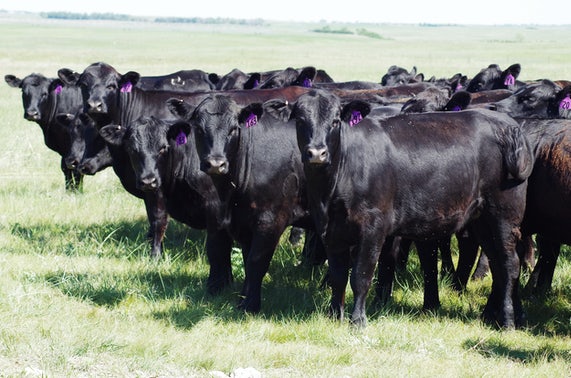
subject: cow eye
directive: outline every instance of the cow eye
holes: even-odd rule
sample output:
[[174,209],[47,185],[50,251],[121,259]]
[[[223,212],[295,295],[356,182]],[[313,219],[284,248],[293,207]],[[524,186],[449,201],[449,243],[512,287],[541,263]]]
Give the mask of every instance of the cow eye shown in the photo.
[[110,84],[105,87],[109,90],[114,90],[116,89],[116,85],[114,84]]

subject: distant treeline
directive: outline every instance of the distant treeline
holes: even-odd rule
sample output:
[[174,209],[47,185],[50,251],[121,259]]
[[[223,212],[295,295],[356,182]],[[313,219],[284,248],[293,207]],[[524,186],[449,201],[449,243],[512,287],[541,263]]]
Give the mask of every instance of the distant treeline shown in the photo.
[[355,34],[371,38],[378,39],[384,39],[384,37],[377,33],[368,30],[363,28],[358,29],[354,32],[345,27],[338,29],[334,29],[328,26],[323,27],[318,29],[311,30],[314,32],[321,33],[344,34]]
[[126,21],[141,21],[163,23],[179,23],[202,24],[228,24],[251,25],[264,25],[264,19],[254,19],[250,20],[242,19],[220,18],[204,18],[194,17],[190,18],[172,17],[147,18],[143,17],[139,17],[122,14],[108,13],[84,13],[62,12],[44,12],[39,15],[45,18],[56,19],[79,20],[103,20]]

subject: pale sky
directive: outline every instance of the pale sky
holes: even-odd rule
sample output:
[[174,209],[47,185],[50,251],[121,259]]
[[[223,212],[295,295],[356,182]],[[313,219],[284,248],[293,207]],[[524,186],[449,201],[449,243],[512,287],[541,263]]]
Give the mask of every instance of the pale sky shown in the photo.
[[322,21],[393,23],[445,23],[486,25],[509,24],[535,24],[550,25],[571,24],[571,2],[567,0],[520,1],[508,0],[478,0],[469,2],[454,0],[407,0],[403,1],[365,0],[330,0],[325,2],[317,0],[287,0],[283,1],[267,0],[127,0],[0,0],[0,10],[20,10],[36,12],[53,11],[64,11],[80,13],[110,13],[125,14],[137,16],[173,17],[216,17],[246,19],[261,18],[268,20],[299,21]]

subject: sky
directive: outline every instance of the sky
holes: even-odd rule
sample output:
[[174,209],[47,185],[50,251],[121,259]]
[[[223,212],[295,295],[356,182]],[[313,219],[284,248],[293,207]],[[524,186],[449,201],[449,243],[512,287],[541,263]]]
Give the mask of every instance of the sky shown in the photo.
[[407,0],[402,3],[394,0],[336,0],[332,1],[306,0],[287,0],[282,2],[273,0],[171,0],[165,1],[145,0],[0,0],[0,10],[19,10],[35,12],[60,11],[79,13],[110,13],[156,17],[215,17],[245,19],[261,18],[266,20],[287,21],[369,22],[378,23],[414,23],[495,25],[502,24],[529,24],[550,25],[571,24],[571,16],[569,11],[571,4],[570,0],[518,0],[479,0],[466,2],[455,0]]

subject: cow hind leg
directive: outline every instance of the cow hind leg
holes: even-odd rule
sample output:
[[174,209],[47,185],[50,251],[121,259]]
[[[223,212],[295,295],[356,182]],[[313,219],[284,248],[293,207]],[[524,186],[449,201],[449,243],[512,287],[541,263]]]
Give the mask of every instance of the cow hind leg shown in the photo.
[[[396,266],[398,265],[397,261],[400,256],[401,249],[403,245],[403,241],[401,237],[390,237],[385,240],[379,257],[377,269],[377,280],[375,288],[376,292],[375,299],[375,305],[382,307],[386,306],[392,296]],[[410,246],[411,241],[407,239],[406,243]]]
[[440,307],[440,303],[438,289],[437,255],[439,242],[437,241],[424,241],[422,242],[416,242],[417,249],[423,273],[424,281],[424,297],[423,308],[426,310],[432,310]]
[[457,267],[452,279],[452,286],[456,291],[461,292],[465,290],[471,273],[477,258],[478,250],[480,246],[473,230],[471,231],[467,230],[456,234],[456,238],[457,240],[459,253]]
[[534,295],[543,296],[550,290],[557,260],[560,253],[561,244],[557,242],[538,234],[536,238],[538,250],[538,260],[535,266],[526,286],[526,291],[530,291]]

